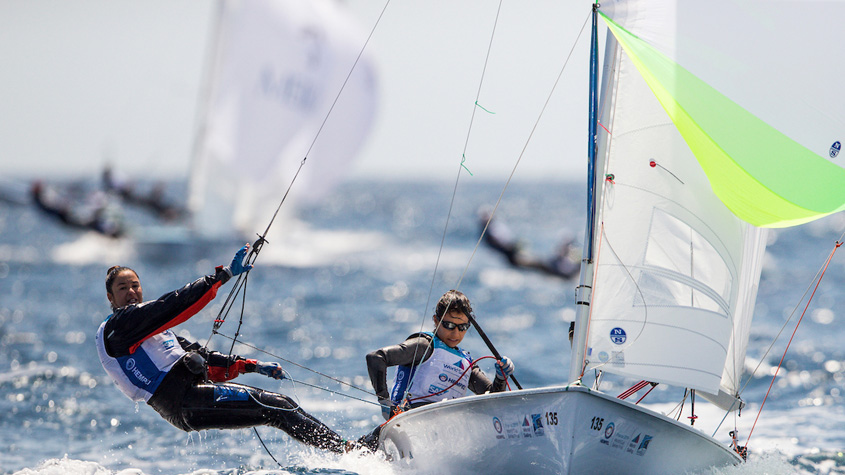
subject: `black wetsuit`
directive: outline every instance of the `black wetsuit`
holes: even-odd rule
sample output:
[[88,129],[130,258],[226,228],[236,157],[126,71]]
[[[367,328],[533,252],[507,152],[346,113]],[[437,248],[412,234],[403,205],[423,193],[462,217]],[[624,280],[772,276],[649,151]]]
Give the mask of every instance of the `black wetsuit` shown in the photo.
[[[231,429],[267,425],[281,429],[295,439],[312,446],[337,452],[343,452],[345,443],[340,436],[318,420],[304,411],[287,396],[240,384],[225,382],[241,374],[256,371],[256,361],[202,349],[199,344],[177,336],[179,345],[188,352],[173,365],[147,402],[164,418],[174,426],[185,431],[209,429]],[[132,354],[145,340],[187,320],[214,298],[218,287],[228,280],[228,274],[219,267],[216,273],[199,279],[178,290],[165,294],[157,300],[118,308],[103,326],[103,344],[106,352],[112,359]]]

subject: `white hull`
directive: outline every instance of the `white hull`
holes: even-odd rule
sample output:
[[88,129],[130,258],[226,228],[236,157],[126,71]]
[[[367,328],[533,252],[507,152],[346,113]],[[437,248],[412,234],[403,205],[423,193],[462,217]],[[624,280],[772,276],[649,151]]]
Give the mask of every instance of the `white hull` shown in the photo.
[[739,464],[742,460],[727,447],[699,431],[653,411],[580,386],[560,386],[466,397],[433,404],[401,414],[384,425],[381,432],[382,448],[400,470],[422,473],[547,474],[614,473],[674,474],[714,467]]

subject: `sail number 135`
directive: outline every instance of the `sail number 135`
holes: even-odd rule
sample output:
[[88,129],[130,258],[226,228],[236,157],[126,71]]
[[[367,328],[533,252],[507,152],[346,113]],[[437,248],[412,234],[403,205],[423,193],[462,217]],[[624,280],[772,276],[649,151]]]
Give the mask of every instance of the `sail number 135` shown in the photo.
[[597,417],[593,417],[591,423],[591,429],[598,431],[602,429],[604,418]]

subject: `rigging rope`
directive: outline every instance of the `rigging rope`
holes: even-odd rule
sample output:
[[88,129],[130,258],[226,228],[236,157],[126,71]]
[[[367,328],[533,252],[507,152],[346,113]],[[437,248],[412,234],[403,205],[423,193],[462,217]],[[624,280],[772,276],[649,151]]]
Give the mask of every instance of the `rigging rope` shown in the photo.
[[[484,64],[479,82],[473,107],[461,156],[461,160],[456,177],[449,206],[434,267],[432,277],[419,332],[422,333],[428,311],[428,305],[431,300],[434,289],[437,272],[444,248],[446,236],[456,199],[456,196],[462,168],[472,175],[464,164],[466,160],[466,152],[474,121],[476,109],[478,104],[490,55],[503,0],[500,0],[498,6],[496,14],[491,32]],[[409,381],[404,395],[402,399],[406,400],[416,374],[415,370]],[[453,289],[458,290],[465,274],[466,269]],[[444,315],[439,315],[438,324],[433,332],[437,332]],[[412,361],[416,361],[416,350]],[[433,350],[433,340],[430,345]],[[446,306],[447,311],[450,304]]]
[[747,449],[749,442],[766,401],[773,386],[774,382],[787,354],[788,350],[803,319],[810,305],[832,259],[836,251],[843,243],[842,239],[845,235],[845,233],[835,244],[816,279],[812,292],[794,328],[789,340],[772,377],[769,387],[762,401],[756,417],[748,436],[744,447]]
[[[270,230],[282,206],[285,202],[308,157],[343,91],[381,20],[391,0],[386,0],[385,4],[368,35],[335,98],[326,114],[309,147],[299,165],[280,202],[273,214],[263,234],[259,235],[246,259],[247,263],[251,265],[255,262]],[[243,321],[244,308],[246,297],[247,272],[239,276],[213,323],[213,328],[205,345],[206,349],[214,334],[220,334],[219,329],[225,321],[226,317],[239,293],[243,290],[241,309],[239,323],[232,341],[229,353],[231,355],[238,337]],[[283,468],[269,450],[254,427],[252,428],[267,453],[279,466]],[[228,366],[226,372],[228,377]]]
[[446,392],[456,385],[464,376],[464,375],[474,367],[478,361],[485,359],[495,359],[495,356],[484,356],[473,360],[472,360],[468,366],[454,382],[446,388],[434,393],[426,394],[419,396],[415,398],[405,399],[408,404],[412,403],[413,401],[435,396]]
[[[272,353],[268,351],[245,342],[241,340],[239,343],[252,349],[270,356],[274,358],[313,373],[319,376],[333,381],[364,393],[368,395],[374,395],[374,393],[365,389],[361,388],[350,383],[333,377],[307,367],[278,355]],[[221,337],[232,340],[234,344],[234,338],[219,332],[218,333]]]
[[[391,0],[386,0],[385,4],[380,13],[349,71],[324,118],[296,171],[263,233],[259,235],[246,259],[248,264],[253,264],[266,241],[266,237],[287,198],[303,167],[310,153],[320,136],[325,125],[332,113],[351,76],[359,62],[384,14]],[[205,346],[207,347],[213,335],[217,333],[219,329],[225,321],[226,317],[239,293],[244,289],[243,301],[245,298],[245,289],[248,272],[238,276],[238,279],[229,294],[220,312],[214,322],[212,331]],[[239,329],[243,321],[243,302],[239,325],[232,343],[232,348],[237,338]]]
[[[468,271],[472,261],[502,200],[507,189],[510,184],[532,138],[544,114],[570,60],[591,16],[591,13],[585,20],[561,68],[530,132],[511,171],[491,213],[456,284],[453,289],[459,290],[460,286]],[[464,164],[466,160],[466,152],[474,120],[476,108],[480,108],[486,112],[491,112],[478,104],[492,44],[501,8],[502,2],[500,1],[495,20],[481,77],[477,91],[476,99],[473,104],[473,110],[465,141],[460,164],[453,189],[450,203],[432,278],[423,319],[419,329],[421,333],[428,312],[427,308],[433,292],[437,271],[444,247],[445,239],[453,209],[458,186],[460,181],[461,168],[466,169],[468,173],[472,174]],[[435,327],[436,332],[439,327]]]

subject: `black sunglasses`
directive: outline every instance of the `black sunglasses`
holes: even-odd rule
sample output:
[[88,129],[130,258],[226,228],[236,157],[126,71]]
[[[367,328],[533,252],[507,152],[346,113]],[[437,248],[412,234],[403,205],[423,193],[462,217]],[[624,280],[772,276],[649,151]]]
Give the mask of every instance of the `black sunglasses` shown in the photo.
[[448,330],[452,330],[456,328],[460,331],[463,332],[467,331],[470,326],[470,323],[455,324],[455,323],[448,321],[441,321],[441,326]]

